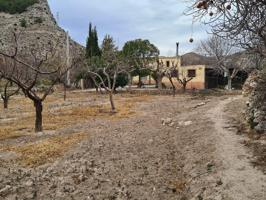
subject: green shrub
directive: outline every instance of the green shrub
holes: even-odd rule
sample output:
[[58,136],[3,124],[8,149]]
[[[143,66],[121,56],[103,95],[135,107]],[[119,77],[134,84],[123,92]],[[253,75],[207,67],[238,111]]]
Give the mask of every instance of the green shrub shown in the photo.
[[44,20],[42,19],[44,18],[38,17],[36,18],[35,18],[34,22],[37,23],[41,24]]
[[0,12],[3,12],[12,14],[21,13],[25,11],[30,6],[38,2],[38,0],[0,0]]
[[24,28],[28,27],[27,26],[27,21],[25,19],[21,19],[20,22],[20,26]]
[[123,87],[122,88],[126,86],[128,83],[129,82],[127,74],[119,74],[117,77],[115,88],[119,87]]

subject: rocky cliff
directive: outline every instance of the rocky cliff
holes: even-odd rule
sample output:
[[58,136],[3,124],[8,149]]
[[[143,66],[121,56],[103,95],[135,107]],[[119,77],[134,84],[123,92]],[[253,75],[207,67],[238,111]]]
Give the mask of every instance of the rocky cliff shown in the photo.
[[[37,3],[30,6],[23,12],[19,14],[12,14],[0,12],[0,49],[7,51],[11,50],[12,40],[12,31],[16,30],[17,32],[21,32],[19,40],[21,45],[29,46],[36,43],[36,42],[47,43],[52,40],[57,42],[61,45],[56,46],[62,60],[66,58],[66,41],[67,35],[65,31],[57,25],[56,21],[53,16],[49,7],[47,0],[38,0]],[[84,51],[84,47],[83,47],[74,41],[70,39],[70,56],[76,55],[81,53]]]

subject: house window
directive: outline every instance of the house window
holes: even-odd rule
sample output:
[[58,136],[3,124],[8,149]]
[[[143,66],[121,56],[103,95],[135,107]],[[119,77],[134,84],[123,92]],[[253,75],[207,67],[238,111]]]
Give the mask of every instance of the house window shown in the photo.
[[166,61],[167,68],[168,67],[170,67],[170,61]]
[[192,78],[196,77],[196,70],[188,70],[187,76],[190,78]]

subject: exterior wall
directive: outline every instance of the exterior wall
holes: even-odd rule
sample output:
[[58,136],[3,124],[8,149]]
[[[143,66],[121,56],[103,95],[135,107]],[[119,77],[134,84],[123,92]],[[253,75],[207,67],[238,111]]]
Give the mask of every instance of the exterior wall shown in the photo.
[[159,60],[163,62],[165,66],[167,65],[167,61],[169,61],[170,65],[171,67],[174,62],[174,66],[175,64],[178,68],[181,67],[181,57],[159,57]]
[[[195,70],[196,74],[196,75],[187,85],[187,89],[196,89],[200,90],[205,89],[205,74],[206,66],[204,65],[181,66],[181,61],[180,57],[160,57],[160,61],[162,61],[166,67],[168,60],[170,63],[170,67],[172,67],[173,62],[177,67],[179,78],[181,79],[185,77],[188,78],[188,70]],[[145,84],[154,84],[156,83],[151,76],[146,76],[148,77],[142,77],[142,82]],[[162,81],[167,87],[171,87],[171,83],[167,77],[164,77]],[[182,87],[176,78],[173,78],[174,83],[178,89]],[[139,76],[135,76],[134,78],[133,76],[133,84],[137,84],[139,80]]]
[[[141,77],[141,81],[146,85],[154,85],[155,83],[154,79],[149,75],[150,76]],[[137,85],[139,81],[139,76],[135,76],[133,77],[132,78],[132,83],[133,85]]]
[[179,68],[179,77],[181,80],[183,76],[188,77],[188,71],[191,70],[195,70],[196,72],[196,77],[195,77],[188,83],[187,88],[190,89],[205,89],[205,72],[206,66],[204,65],[193,65],[189,66],[183,66]]

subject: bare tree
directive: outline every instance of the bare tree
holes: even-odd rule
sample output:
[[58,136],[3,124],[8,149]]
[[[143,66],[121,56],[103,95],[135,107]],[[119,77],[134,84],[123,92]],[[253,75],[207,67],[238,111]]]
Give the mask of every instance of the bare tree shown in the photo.
[[175,84],[174,83],[174,79],[176,79],[182,87],[182,91],[185,92],[186,92],[187,84],[195,77],[188,77],[188,74],[186,74],[184,69],[179,69],[179,71],[178,72],[178,67],[176,63],[173,61],[170,66],[168,66],[161,60],[159,60],[157,66],[156,71],[159,77],[157,81],[161,83],[162,85],[162,81],[163,77],[167,77],[169,80],[171,84],[173,92],[173,96],[175,96],[176,92],[177,89]]
[[125,68],[126,65],[122,62],[122,57],[121,53],[119,53],[117,48],[112,37],[108,35],[106,35],[103,41],[102,48],[102,55],[99,59],[97,63],[93,62],[92,61],[90,66],[88,66],[88,71],[94,81],[95,85],[99,88],[103,87],[108,93],[111,107],[111,112],[116,112],[116,107],[113,98],[116,86],[117,80],[118,75],[127,71]]
[[186,73],[182,70],[181,72],[178,72],[178,76],[177,79],[180,84],[181,84],[182,88],[182,92],[185,93],[187,89],[187,84],[192,80],[193,80],[194,77],[189,77],[188,74],[184,74]]
[[[60,43],[59,39],[54,38],[50,36],[51,40],[47,43],[43,42],[48,40],[42,39],[42,35],[36,36],[36,40],[30,42],[26,44],[28,46],[23,46],[19,36],[24,33],[17,33],[13,32],[12,46],[12,50],[7,52],[4,50],[0,50],[0,56],[4,59],[8,60],[8,62],[12,63],[12,66],[6,65],[0,65],[0,74],[7,80],[17,85],[27,97],[33,101],[35,109],[36,116],[35,123],[35,132],[41,132],[43,129],[42,120],[43,102],[46,98],[53,90],[54,85],[60,81],[61,77],[65,75],[69,69],[63,62],[58,51],[58,46]],[[40,90],[40,86],[43,82],[42,88]],[[24,39],[27,38],[25,34]],[[75,66],[74,63],[71,67]]]
[[103,68],[103,69],[98,71],[98,72],[89,71],[90,75],[91,74],[100,80],[100,82],[95,81],[96,86],[98,87],[102,87],[108,92],[109,96],[110,103],[111,107],[111,111],[114,113],[116,112],[116,108],[114,103],[113,94],[114,96],[115,86],[116,82],[118,73],[118,68],[116,67],[112,69],[108,68]]
[[[229,56],[232,54],[233,48],[231,41],[226,40],[217,36],[213,35],[213,36],[204,41],[201,41],[198,51],[205,55],[206,55],[213,58],[214,59],[214,63],[212,65],[213,68],[217,73],[224,74],[228,77],[228,90],[232,90],[232,80],[236,75],[239,70],[237,67],[232,67],[232,65],[229,61]],[[229,70],[232,68],[234,70]]]
[[[122,62],[120,62],[117,60],[112,60],[117,63],[114,64],[116,65],[105,65],[105,67],[96,71],[89,71],[93,79],[95,84],[98,88],[102,88],[102,87],[108,92],[110,104],[111,106],[111,112],[114,113],[116,112],[116,108],[113,97],[115,92],[117,80],[118,75],[126,72],[127,71],[124,66]],[[98,81],[95,80],[98,79]]]
[[244,51],[238,52],[235,51],[237,50],[234,46],[231,40],[225,39],[224,38],[214,35],[205,40],[206,41],[201,41],[200,45],[198,49],[199,52],[210,57],[213,61],[211,65],[212,69],[218,73],[216,74],[221,74],[226,76],[228,80],[227,88],[228,90],[232,90],[232,80],[235,78],[239,71],[246,71],[254,67],[254,65],[251,60],[249,55],[245,52]]
[[154,80],[155,78],[156,84],[159,90],[162,90],[163,88],[163,86],[162,81],[165,76],[168,69],[168,68],[164,63],[163,61],[158,58],[157,57],[157,61],[148,65],[149,67],[149,69],[153,75]]
[[248,50],[259,54],[265,58],[266,56],[266,22],[265,18],[266,14],[266,0],[254,0],[250,1],[246,0],[214,0],[216,1],[208,0],[187,0],[192,5],[186,13],[193,15],[194,20],[198,20],[202,21],[212,27],[212,32],[216,35],[234,41],[234,44]]
[[2,79],[2,82],[0,77],[0,87],[1,87],[2,84],[2,88],[0,88],[0,92],[1,97],[3,101],[3,103],[4,109],[8,109],[8,107],[9,99],[13,96],[17,94],[18,94],[20,88],[15,86],[12,82],[8,80]]
[[173,95],[174,98],[176,94],[176,84],[175,86],[173,78],[177,78],[178,74],[177,66],[176,66],[174,62],[172,62],[172,64],[170,68],[165,71],[165,75],[169,80],[172,87]]

